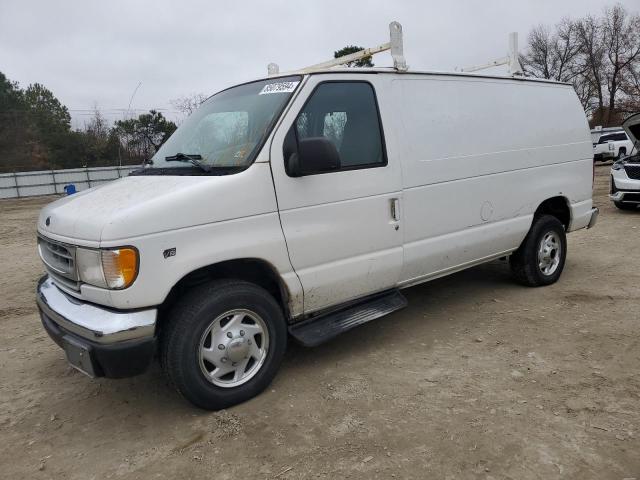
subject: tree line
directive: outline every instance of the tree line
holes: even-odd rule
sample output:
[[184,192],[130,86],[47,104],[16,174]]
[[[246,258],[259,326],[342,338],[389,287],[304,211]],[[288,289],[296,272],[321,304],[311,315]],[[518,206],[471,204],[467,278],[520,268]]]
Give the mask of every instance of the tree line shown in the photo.
[[0,72],[0,173],[5,172],[138,164],[152,156],[162,144],[177,128],[175,123],[165,118],[161,112],[153,110],[134,118],[120,120],[110,125],[97,108],[83,129],[72,130],[69,111],[50,90],[37,82],[23,89]]
[[589,15],[578,19],[564,18],[554,26],[539,25],[529,33],[525,53],[520,56],[525,75],[572,83],[592,126],[618,126],[630,114],[640,111],[640,15],[629,13],[621,4],[605,9],[600,16]]

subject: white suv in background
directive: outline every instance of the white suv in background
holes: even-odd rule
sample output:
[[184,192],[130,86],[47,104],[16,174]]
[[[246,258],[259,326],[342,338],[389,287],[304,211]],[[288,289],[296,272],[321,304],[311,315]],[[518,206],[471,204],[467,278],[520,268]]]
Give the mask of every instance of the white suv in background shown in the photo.
[[[611,182],[610,197],[613,201],[616,207],[623,210],[636,210],[640,203],[640,155],[636,149],[635,153],[630,150],[628,152],[636,154],[628,156],[617,161],[612,165],[611,172]],[[637,113],[626,120],[623,124],[626,133],[631,140],[633,145],[638,146],[638,139],[640,136],[640,113]]]
[[594,161],[604,161],[610,159],[615,159],[617,160],[631,153],[633,147],[633,143],[629,138],[625,132],[626,131],[622,131],[604,134],[593,144],[594,152]]

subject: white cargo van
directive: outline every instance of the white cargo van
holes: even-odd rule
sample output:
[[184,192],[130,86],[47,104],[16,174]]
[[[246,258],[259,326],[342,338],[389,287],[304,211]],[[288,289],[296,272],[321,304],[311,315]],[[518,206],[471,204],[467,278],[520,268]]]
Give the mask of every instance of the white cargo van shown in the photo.
[[212,409],[227,407],[256,395],[268,385],[281,363],[289,337],[311,346],[407,305],[399,290],[507,255],[516,280],[531,287],[552,284],[561,276],[567,252],[566,232],[593,226],[598,212],[592,205],[592,146],[585,116],[571,85],[523,78],[404,71],[400,69],[326,69],[269,77],[229,88],[210,97],[174,134],[144,167],[128,177],[57,201],[42,209],[38,224],[39,251],[48,273],[37,286],[37,299],[45,329],[64,350],[71,365],[91,376],[122,377],[144,372],[156,354],[173,385],[193,404]]

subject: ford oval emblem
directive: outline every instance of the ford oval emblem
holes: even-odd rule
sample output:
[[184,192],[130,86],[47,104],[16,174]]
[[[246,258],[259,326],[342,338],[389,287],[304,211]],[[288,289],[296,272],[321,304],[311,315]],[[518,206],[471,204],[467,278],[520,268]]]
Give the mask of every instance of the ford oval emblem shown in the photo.
[[45,225],[48,226],[49,226],[51,222],[51,218],[49,217],[47,217],[45,221]]

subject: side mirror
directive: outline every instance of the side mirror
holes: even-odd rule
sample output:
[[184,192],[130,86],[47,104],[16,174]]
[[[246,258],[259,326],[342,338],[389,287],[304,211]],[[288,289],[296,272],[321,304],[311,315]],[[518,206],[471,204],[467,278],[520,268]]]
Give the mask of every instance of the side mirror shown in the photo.
[[290,176],[297,177],[313,174],[324,173],[339,170],[341,166],[339,154],[333,143],[325,137],[309,137],[299,141],[298,146],[298,153],[292,152],[287,159],[287,171]]

